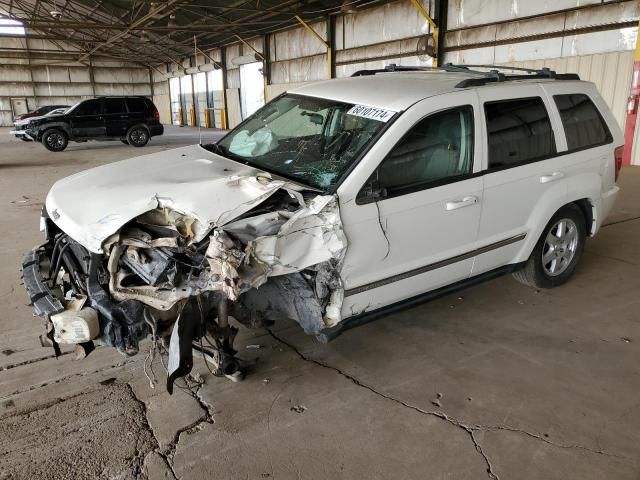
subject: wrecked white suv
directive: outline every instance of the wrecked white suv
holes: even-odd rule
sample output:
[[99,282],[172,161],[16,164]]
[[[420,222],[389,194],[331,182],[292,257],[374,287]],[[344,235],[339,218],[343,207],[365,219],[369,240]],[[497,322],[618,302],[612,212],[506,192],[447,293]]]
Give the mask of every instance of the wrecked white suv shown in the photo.
[[229,323],[229,316],[248,326],[263,326],[284,318],[296,320],[306,332],[326,341],[340,331],[384,313],[508,271],[535,287],[555,287],[571,277],[588,236],[594,236],[616,199],[622,137],[615,120],[592,84],[544,69],[514,75],[451,66],[427,71],[392,66],[380,71],[360,71],[353,77],[306,85],[273,100],[215,144],[186,147],[101,166],[58,181],[48,194],[42,220],[47,242],[26,255],[23,266],[24,281],[36,314],[46,318],[48,337],[58,351],[57,343],[76,343],[88,348],[95,338],[129,356],[138,352],[138,341],[150,335],[169,344],[168,386],[191,370],[194,347],[214,359],[221,374],[234,375],[240,368],[232,345],[237,329]]

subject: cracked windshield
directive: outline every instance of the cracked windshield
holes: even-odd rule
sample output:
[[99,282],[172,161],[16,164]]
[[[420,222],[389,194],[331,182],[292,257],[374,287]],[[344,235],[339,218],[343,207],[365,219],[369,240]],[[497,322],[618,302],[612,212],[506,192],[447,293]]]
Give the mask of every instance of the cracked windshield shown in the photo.
[[275,100],[266,106],[220,141],[217,145],[209,145],[204,147],[233,159],[244,162],[261,169],[322,189],[327,189],[335,185],[341,176],[395,112],[380,109],[317,98],[294,95],[286,95]]

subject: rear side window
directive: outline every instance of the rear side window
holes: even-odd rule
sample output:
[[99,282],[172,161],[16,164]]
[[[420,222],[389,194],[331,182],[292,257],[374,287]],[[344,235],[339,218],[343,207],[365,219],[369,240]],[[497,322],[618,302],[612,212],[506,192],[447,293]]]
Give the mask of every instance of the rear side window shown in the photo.
[[125,113],[126,110],[123,98],[106,98],[105,101],[105,114],[118,114]]
[[566,136],[568,150],[577,150],[601,145],[612,141],[611,135],[602,117],[596,107],[588,96],[583,94],[569,94],[565,95],[554,95],[553,97],[559,111]]
[[146,103],[143,98],[127,98],[126,100],[129,110],[129,112],[146,112],[147,108]]
[[528,98],[491,102],[484,104],[487,124],[489,169],[496,169],[507,168],[520,164],[546,158],[556,153],[554,136],[549,117],[541,97]]

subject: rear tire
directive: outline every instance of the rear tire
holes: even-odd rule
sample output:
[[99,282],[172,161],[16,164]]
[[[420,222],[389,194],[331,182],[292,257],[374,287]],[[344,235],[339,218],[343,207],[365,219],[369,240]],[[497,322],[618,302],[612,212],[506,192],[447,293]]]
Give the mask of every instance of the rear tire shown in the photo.
[[62,131],[53,127],[52,129],[46,130],[42,136],[41,142],[48,150],[54,152],[58,152],[62,151],[67,147],[68,143],[68,138],[66,134]]
[[124,139],[119,140],[124,144],[126,145],[130,145],[129,144],[128,140]]
[[150,137],[149,132],[146,127],[141,125],[131,127],[127,133],[126,139],[131,146],[137,147],[141,147],[145,146],[148,142]]
[[570,204],[563,207],[554,215],[545,228],[531,255],[522,269],[513,273],[514,278],[524,284],[536,288],[552,288],[564,284],[573,274],[584,249],[586,238],[586,229],[584,216],[578,205]]

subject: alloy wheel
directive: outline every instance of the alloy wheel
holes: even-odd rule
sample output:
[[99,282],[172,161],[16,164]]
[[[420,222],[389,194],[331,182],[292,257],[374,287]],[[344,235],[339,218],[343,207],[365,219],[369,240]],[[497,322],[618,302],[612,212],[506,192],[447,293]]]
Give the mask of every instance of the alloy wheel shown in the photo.
[[135,144],[141,144],[145,142],[147,138],[147,136],[146,132],[142,129],[133,129],[135,130],[131,131],[130,137],[131,141]]
[[545,272],[551,276],[557,276],[566,271],[574,257],[578,247],[579,238],[577,226],[574,221],[568,218],[564,218],[555,223],[549,231],[546,237],[542,253],[542,265]]
[[53,149],[59,149],[63,147],[64,145],[64,136],[60,133],[55,132],[50,134],[49,134],[46,139],[47,145]]

